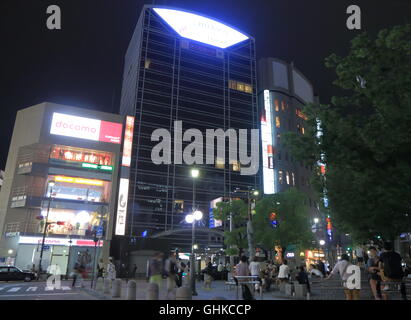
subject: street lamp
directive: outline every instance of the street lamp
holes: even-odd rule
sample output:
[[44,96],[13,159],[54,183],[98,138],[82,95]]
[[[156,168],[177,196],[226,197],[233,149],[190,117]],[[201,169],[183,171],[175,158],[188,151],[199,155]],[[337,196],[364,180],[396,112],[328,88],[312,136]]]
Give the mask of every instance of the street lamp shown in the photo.
[[318,218],[314,218],[314,222],[316,225],[319,221],[319,219]]
[[325,240],[320,240],[319,243],[321,246],[325,245]]
[[41,249],[40,253],[39,268],[38,267],[39,273],[39,278],[42,271],[42,262],[44,247],[45,240],[48,224],[48,219],[50,208],[51,202],[53,199],[52,194],[53,188],[55,185],[55,181],[49,181],[47,185],[48,186],[47,188],[46,195],[49,188],[50,186],[50,191],[48,199],[48,203],[47,212],[44,225],[44,229],[43,233]]
[[196,210],[192,214],[188,214],[185,218],[186,222],[192,224],[192,242],[191,246],[190,265],[190,275],[192,294],[194,296],[198,295],[196,291],[195,284],[195,263],[194,250],[199,247],[195,243],[195,226],[196,222],[202,219],[203,215],[204,214],[200,211]]

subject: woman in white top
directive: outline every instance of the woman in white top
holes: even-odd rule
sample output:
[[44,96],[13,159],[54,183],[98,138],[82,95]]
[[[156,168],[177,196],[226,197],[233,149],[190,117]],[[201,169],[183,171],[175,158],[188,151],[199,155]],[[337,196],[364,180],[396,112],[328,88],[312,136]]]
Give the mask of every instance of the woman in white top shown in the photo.
[[[256,276],[259,278],[253,279],[253,281],[256,280],[260,281],[261,284],[260,272],[261,274],[261,267],[259,262],[257,260],[259,259],[256,257],[254,257],[253,261],[250,263],[249,268],[251,276]],[[259,285],[257,283],[255,286],[255,290],[257,290],[259,289]]]

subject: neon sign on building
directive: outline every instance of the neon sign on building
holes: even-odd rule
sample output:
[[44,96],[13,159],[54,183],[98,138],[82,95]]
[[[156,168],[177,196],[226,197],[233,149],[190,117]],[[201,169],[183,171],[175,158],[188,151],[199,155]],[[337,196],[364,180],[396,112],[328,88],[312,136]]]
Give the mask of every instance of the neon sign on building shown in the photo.
[[185,11],[162,8],[154,8],[153,10],[182,37],[204,43],[221,48],[226,48],[248,39],[248,37],[240,32],[219,22],[212,19]]
[[261,118],[261,137],[262,141],[263,163],[263,178],[264,194],[274,194],[275,192],[274,166],[273,161],[273,155],[272,120],[271,106],[270,95],[269,90],[264,90],[264,112]]

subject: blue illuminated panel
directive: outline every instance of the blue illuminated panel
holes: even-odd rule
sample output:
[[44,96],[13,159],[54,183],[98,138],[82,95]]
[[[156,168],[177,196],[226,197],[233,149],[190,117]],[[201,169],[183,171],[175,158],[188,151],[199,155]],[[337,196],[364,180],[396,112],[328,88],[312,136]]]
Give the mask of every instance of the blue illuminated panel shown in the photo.
[[234,29],[214,20],[198,15],[184,11],[161,8],[153,8],[154,11],[163,19],[182,37],[204,43],[221,48],[226,48],[249,38],[247,36]]

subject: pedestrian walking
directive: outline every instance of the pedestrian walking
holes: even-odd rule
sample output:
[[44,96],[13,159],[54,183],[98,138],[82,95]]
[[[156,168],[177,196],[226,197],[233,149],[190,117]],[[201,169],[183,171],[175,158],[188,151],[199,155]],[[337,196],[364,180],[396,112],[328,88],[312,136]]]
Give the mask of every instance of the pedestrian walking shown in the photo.
[[297,280],[299,284],[305,284],[307,288],[307,292],[310,293],[310,285],[308,275],[306,271],[305,272],[305,268],[303,265],[299,267],[298,270],[299,271],[296,277],[296,281]]
[[[254,280],[259,281],[261,286],[261,280],[260,275],[261,271],[261,267],[257,257],[254,257],[253,261],[250,263],[249,268],[251,276],[255,276],[256,278],[252,280]],[[259,290],[259,286],[257,283],[254,287],[255,292],[256,291]]]
[[391,242],[385,242],[384,244],[383,251],[380,255],[379,260],[379,265],[380,273],[382,281],[381,285],[382,297],[384,300],[388,300],[388,296],[385,291],[390,290],[390,285],[386,282],[392,282],[396,284],[393,286],[399,286],[401,294],[403,300],[407,300],[406,293],[406,287],[404,282],[402,281],[404,274],[402,267],[402,258],[398,253],[394,251]]
[[104,277],[104,266],[103,259],[100,259],[100,260],[97,266],[97,278],[102,277]]
[[204,289],[212,290],[211,289],[211,284],[213,280],[213,275],[212,264],[210,260],[209,260],[206,267],[203,271],[204,275]]
[[113,280],[112,281],[116,279],[116,269],[111,256],[107,265],[107,279]]
[[158,286],[160,292],[161,287],[163,271],[163,254],[162,252],[158,252],[149,260],[148,267],[148,273],[149,283],[156,283]]
[[377,249],[372,246],[368,249],[369,253],[369,257],[367,263],[367,270],[370,286],[375,299],[376,300],[381,300],[381,278],[379,274],[379,269],[378,265],[379,259]]
[[166,297],[168,298],[170,293],[173,291],[176,285],[177,267],[177,262],[175,257],[175,253],[173,252],[166,261],[165,266],[165,273],[167,277],[167,293]]
[[347,286],[346,282],[350,275],[346,272],[348,268],[351,264],[349,261],[349,258],[347,254],[341,254],[341,259],[335,266],[328,277],[324,279],[327,280],[338,273],[339,273],[340,276],[343,282],[344,291],[346,298],[346,300],[359,300],[360,296],[360,290],[358,289],[349,289]]

